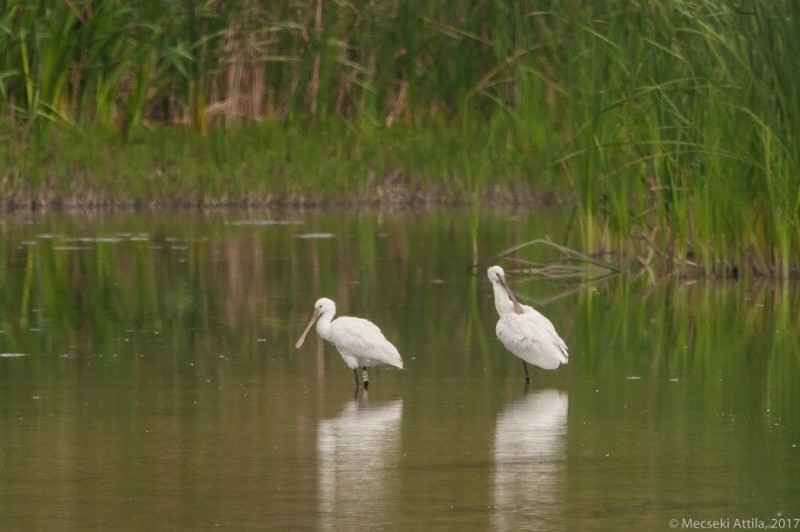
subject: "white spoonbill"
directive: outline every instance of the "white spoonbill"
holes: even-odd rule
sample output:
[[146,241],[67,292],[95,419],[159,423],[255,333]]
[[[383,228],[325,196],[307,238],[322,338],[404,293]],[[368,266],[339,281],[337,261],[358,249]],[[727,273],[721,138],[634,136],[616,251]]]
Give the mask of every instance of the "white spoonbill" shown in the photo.
[[303,344],[307,335],[313,324],[317,321],[317,332],[321,338],[335,345],[341,356],[349,368],[353,369],[356,389],[359,387],[358,368],[362,368],[363,385],[365,390],[369,387],[367,367],[376,365],[387,364],[402,369],[403,361],[396,347],[385,338],[378,326],[365,319],[354,317],[343,316],[333,320],[336,310],[335,303],[330,299],[322,297],[315,302],[313,316],[295,346],[298,350]]
[[525,383],[530,382],[527,364],[529,363],[544,369],[551,370],[558,368],[560,364],[568,364],[568,348],[549,319],[530,306],[519,304],[506,282],[504,270],[499,266],[493,266],[487,269],[488,277],[493,287],[495,306],[500,317],[496,326],[496,335],[503,345],[514,355],[522,360],[525,373]]

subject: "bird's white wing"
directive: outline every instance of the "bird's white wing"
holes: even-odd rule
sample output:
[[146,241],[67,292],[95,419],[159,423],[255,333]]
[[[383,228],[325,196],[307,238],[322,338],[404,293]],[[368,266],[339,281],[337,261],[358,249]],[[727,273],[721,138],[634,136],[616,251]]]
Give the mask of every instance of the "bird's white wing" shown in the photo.
[[532,307],[526,305],[522,305],[524,311],[523,315],[533,322],[534,327],[538,330],[539,329],[546,331],[549,336],[551,336],[557,347],[562,353],[564,358],[568,360],[568,348],[566,344],[557,332],[551,321],[545,316]]
[[361,366],[370,366],[380,364],[387,364],[403,369],[403,361],[396,347],[387,340],[377,325],[365,319],[345,316],[332,321],[332,336],[333,342],[339,351],[344,355],[358,359]]
[[[561,363],[567,363],[568,358],[565,344],[557,334],[551,323],[549,328],[545,323],[529,313],[519,314],[510,313],[501,317],[496,326],[496,333],[498,338],[507,349],[516,356],[529,363],[548,370],[557,369]],[[540,315],[545,320],[549,323],[547,319]]]

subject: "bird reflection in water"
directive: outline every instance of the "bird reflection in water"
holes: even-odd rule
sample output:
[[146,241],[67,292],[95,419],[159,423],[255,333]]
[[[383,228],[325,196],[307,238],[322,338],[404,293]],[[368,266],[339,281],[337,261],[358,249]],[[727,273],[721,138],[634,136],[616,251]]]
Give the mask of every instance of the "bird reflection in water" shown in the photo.
[[493,449],[494,469],[493,479],[494,507],[492,522],[494,529],[519,529],[533,527],[539,529],[552,529],[562,519],[566,479],[566,445],[568,397],[565,392],[554,390],[542,390],[531,393],[506,407],[498,416]]
[[351,401],[336,418],[320,420],[318,428],[317,445],[319,487],[319,514],[321,529],[351,530],[390,525],[388,507],[396,481],[403,399],[375,404],[364,401]]

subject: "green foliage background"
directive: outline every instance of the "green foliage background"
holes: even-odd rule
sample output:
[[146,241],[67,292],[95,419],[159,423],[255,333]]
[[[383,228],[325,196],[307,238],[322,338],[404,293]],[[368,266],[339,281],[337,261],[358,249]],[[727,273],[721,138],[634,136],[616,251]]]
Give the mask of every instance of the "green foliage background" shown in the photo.
[[630,252],[642,242],[672,262],[698,264],[704,274],[789,277],[798,274],[800,187],[798,160],[798,16],[797,2],[688,0],[549,1],[465,0],[455,2],[342,0],[232,1],[7,0],[0,7],[0,92],[2,187],[5,204],[97,204],[301,202],[323,198],[368,198],[382,202],[420,199],[475,201],[490,197],[528,201],[552,193],[575,204],[586,249],[615,247]]

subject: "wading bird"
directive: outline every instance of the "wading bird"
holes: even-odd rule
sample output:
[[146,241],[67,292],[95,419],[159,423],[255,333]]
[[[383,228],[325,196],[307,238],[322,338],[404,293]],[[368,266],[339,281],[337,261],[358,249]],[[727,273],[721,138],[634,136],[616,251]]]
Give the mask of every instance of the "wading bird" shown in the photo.
[[327,298],[320,298],[315,302],[313,315],[306,328],[294,346],[299,349],[303,344],[307,335],[313,324],[317,321],[317,332],[321,338],[335,345],[345,363],[353,370],[356,389],[359,385],[358,368],[362,368],[363,385],[365,390],[369,388],[369,383],[367,367],[385,364],[403,369],[403,362],[397,348],[385,338],[378,326],[365,319],[354,317],[343,316],[333,320],[336,310],[335,302]]
[[549,319],[528,305],[521,305],[511,291],[506,281],[504,270],[499,266],[493,266],[487,269],[488,277],[493,287],[495,306],[500,318],[496,326],[496,334],[501,343],[514,355],[522,360],[525,373],[525,382],[529,384],[530,380],[527,366],[528,362],[543,369],[552,370],[568,362],[568,348],[556,331]]

